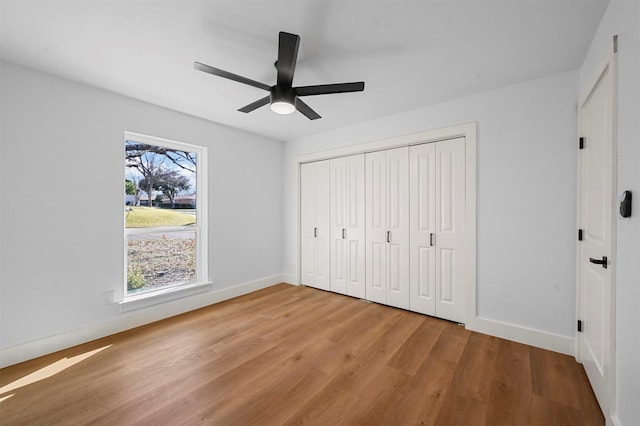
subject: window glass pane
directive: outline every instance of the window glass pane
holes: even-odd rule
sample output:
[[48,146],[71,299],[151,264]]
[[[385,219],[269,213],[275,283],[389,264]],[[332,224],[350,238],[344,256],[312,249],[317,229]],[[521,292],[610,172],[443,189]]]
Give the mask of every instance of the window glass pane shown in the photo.
[[125,232],[127,240],[127,294],[131,295],[167,287],[194,283],[197,279],[197,250],[196,177],[197,157],[196,153],[177,149],[173,146],[154,145],[133,140],[125,140]]
[[169,286],[192,283],[196,281],[196,247],[195,230],[176,232],[153,232],[138,234],[129,234],[127,239],[128,245],[127,253],[128,261],[128,292],[136,291],[153,290]]

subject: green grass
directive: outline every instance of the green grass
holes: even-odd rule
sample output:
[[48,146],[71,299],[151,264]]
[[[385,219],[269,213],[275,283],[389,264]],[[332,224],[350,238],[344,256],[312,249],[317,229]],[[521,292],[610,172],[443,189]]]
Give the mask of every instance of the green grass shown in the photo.
[[196,220],[195,216],[182,213],[178,211],[151,207],[127,207],[125,214],[126,228],[144,228],[159,227],[182,226],[194,224]]

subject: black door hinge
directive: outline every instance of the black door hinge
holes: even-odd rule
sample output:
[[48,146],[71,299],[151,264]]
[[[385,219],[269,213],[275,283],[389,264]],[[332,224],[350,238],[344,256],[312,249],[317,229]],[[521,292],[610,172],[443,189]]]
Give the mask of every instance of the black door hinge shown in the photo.
[[581,241],[583,240],[583,231],[584,230],[580,229],[578,231],[578,240]]
[[583,321],[579,320],[577,322],[577,330],[578,332],[582,332],[582,322]]
[[584,137],[580,137],[579,140],[579,149],[584,149]]

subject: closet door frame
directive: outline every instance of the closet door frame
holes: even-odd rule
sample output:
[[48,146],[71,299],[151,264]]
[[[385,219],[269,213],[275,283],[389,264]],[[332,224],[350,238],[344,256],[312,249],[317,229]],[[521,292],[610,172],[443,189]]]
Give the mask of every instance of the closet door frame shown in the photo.
[[297,285],[301,283],[301,270],[300,255],[301,251],[300,214],[300,165],[309,162],[338,157],[389,149],[462,137],[465,137],[465,161],[466,167],[465,184],[466,188],[465,195],[465,259],[466,293],[465,324],[468,329],[480,331],[487,328],[482,320],[477,317],[476,301],[477,297],[476,290],[476,148],[477,132],[477,122],[472,122],[454,126],[428,131],[357,144],[320,152],[296,156],[292,164],[293,170],[289,173],[294,178],[295,192],[294,205],[290,207],[296,210],[293,213],[297,219],[295,234],[286,236],[290,241],[294,240],[297,247],[294,260],[295,269],[294,274],[283,277],[285,282]]

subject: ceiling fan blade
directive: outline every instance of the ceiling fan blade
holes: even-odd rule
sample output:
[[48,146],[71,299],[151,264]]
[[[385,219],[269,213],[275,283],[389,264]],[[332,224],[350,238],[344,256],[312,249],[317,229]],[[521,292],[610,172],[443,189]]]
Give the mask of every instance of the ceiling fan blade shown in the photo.
[[301,100],[300,99],[296,99],[295,105],[297,110],[307,117],[308,119],[313,120],[321,118],[322,117],[318,114],[305,103]]
[[291,87],[293,80],[297,58],[300,39],[301,38],[297,35],[284,32],[279,32],[279,39],[278,58],[276,63],[277,73],[277,86]]
[[269,103],[270,101],[270,96],[266,96],[266,97],[260,99],[239,109],[238,110],[238,111],[246,113],[248,113],[256,109]]
[[364,91],[364,82],[353,82],[351,83],[329,84],[322,85],[304,86],[294,88],[298,96],[304,96],[328,94],[339,93],[353,92]]
[[198,62],[194,62],[194,69],[202,71],[214,75],[235,81],[241,83],[246,84],[258,88],[269,91],[271,87],[267,85],[232,73],[204,64]]

